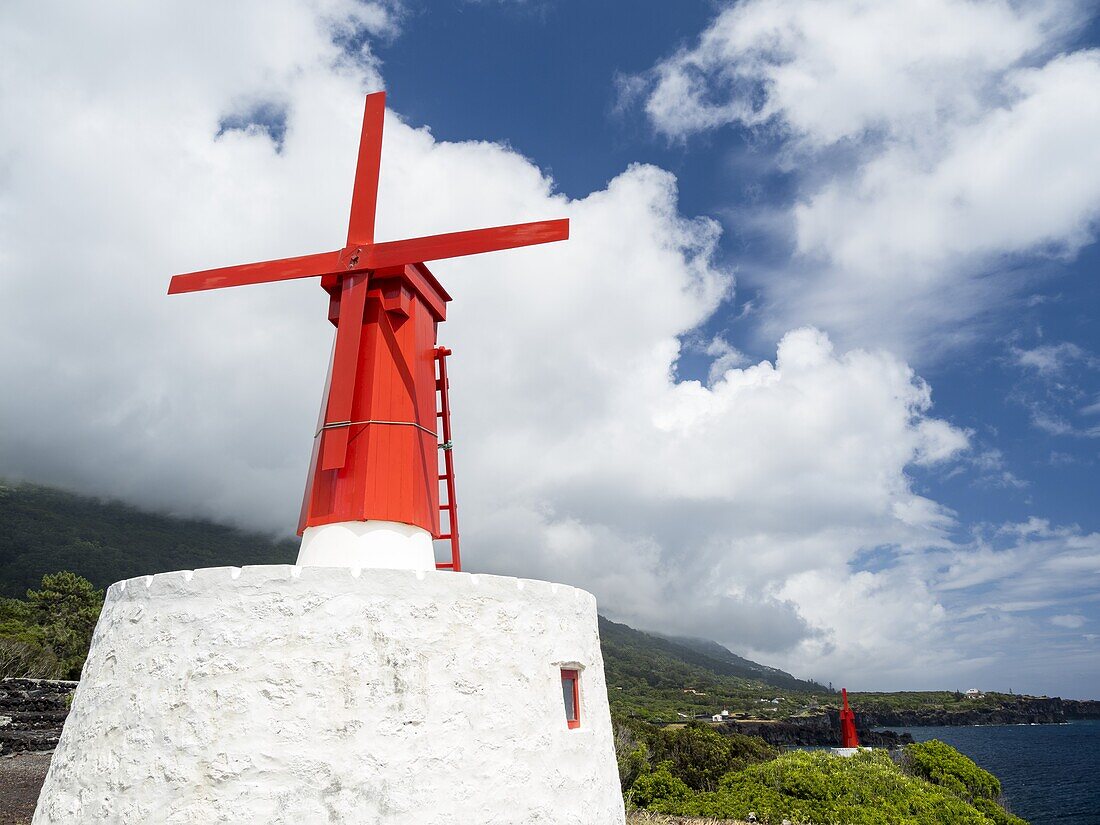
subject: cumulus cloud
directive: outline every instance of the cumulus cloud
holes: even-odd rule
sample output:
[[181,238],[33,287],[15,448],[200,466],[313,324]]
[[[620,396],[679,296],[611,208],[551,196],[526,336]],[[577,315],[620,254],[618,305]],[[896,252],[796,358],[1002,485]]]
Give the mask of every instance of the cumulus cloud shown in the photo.
[[[383,239],[562,215],[573,220],[569,243],[439,263],[434,269],[456,298],[441,340],[455,349],[451,372],[466,563],[473,569],[573,582],[592,589],[611,616],[667,632],[706,635],[808,676],[886,687],[932,686],[979,655],[954,629],[996,614],[1002,636],[980,625],[991,659],[1013,648],[1003,629],[1031,626],[1026,602],[1072,614],[1058,583],[1095,558],[1095,538],[1043,525],[1015,532],[1015,549],[955,538],[956,516],[916,488],[914,468],[947,467],[968,453],[971,434],[934,415],[931,389],[904,360],[881,349],[839,346],[820,328],[799,325],[778,335],[774,358],[752,364],[721,338],[701,345],[714,364],[707,383],[676,379],[677,360],[733,289],[732,274],[716,266],[717,223],[680,214],[675,177],[651,165],[630,165],[598,192],[568,200],[534,162],[497,143],[446,143],[402,122],[387,112],[378,235]],[[331,340],[324,293],[314,283],[294,282],[167,298],[167,277],[175,272],[334,248],[342,242],[363,92],[383,84],[369,40],[397,32],[391,6],[286,1],[277,17],[262,3],[213,6],[197,25],[190,4],[168,5],[136,22],[131,8],[102,3],[92,13],[40,3],[16,4],[0,22],[0,42],[16,69],[0,77],[0,317],[1,379],[0,473],[282,532],[294,526]],[[1044,564],[1056,583],[1035,593],[971,569],[995,549],[1003,571]]]
[[676,138],[730,124],[756,130],[777,143],[781,163],[801,181],[800,193],[788,207],[791,256],[780,279],[772,273],[760,283],[771,304],[764,328],[770,333],[811,321],[848,341],[884,343],[902,352],[924,354],[952,346],[973,333],[967,323],[1000,306],[1026,282],[1026,264],[1069,257],[1094,239],[1100,204],[1100,178],[1080,172],[1100,165],[1100,51],[1064,51],[1068,36],[1087,18],[1087,7],[1071,0],[1019,4],[1003,0],[899,0],[889,3],[749,0],[727,6],[694,43],[623,85],[642,104],[657,130]]

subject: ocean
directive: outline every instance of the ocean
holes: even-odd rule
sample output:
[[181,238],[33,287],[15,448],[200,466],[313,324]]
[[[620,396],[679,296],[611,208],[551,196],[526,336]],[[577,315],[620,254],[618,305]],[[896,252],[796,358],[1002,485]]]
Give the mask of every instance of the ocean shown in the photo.
[[937,739],[953,746],[999,778],[1008,810],[1036,825],[1100,825],[1100,721],[1090,720],[1058,725],[1028,725],[891,728],[911,733],[916,741]]

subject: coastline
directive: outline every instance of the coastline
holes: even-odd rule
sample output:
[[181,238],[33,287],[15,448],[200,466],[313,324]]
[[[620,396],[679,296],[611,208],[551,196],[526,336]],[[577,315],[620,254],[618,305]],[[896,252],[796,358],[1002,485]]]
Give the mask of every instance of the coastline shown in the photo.
[[[948,728],[971,727],[1060,725],[1073,722],[1100,719],[1100,700],[1064,700],[1057,697],[1019,697],[993,706],[983,706],[953,710],[936,707],[902,709],[873,707],[855,710],[856,723],[861,743],[870,747],[890,748],[912,743],[912,737],[903,729],[937,727]],[[827,709],[817,713],[796,715],[786,719],[766,720],[744,720],[732,719],[714,726],[721,732],[758,736],[773,746],[788,747],[834,746],[839,740],[840,728],[838,712],[834,709]]]

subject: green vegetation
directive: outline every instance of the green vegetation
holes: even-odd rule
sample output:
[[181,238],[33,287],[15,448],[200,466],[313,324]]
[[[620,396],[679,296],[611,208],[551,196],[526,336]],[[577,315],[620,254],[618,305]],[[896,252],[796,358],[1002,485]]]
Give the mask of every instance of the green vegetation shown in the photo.
[[[814,682],[797,679],[784,671],[764,666],[738,656],[718,644],[701,640],[671,639],[639,631],[600,617],[600,635],[612,711],[619,715],[653,721],[673,722],[701,714],[711,715],[722,710],[763,718],[783,718],[816,707],[819,701],[835,704],[829,689]],[[779,704],[770,704],[774,698],[780,699]]]
[[658,813],[743,820],[752,812],[763,823],[779,823],[784,820],[821,825],[936,825],[947,822],[959,825],[1027,825],[1024,821],[1004,811],[999,804],[999,782],[951,747],[938,742],[910,747],[899,753],[897,762],[884,750],[863,752],[846,759],[827,752],[790,752],[771,759],[752,758],[747,766],[723,774],[712,791],[691,786],[684,765],[673,760],[649,762],[632,780],[625,794],[630,804]]
[[0,481],[0,596],[18,597],[37,584],[44,574],[58,570],[71,570],[101,589],[116,581],[154,572],[203,567],[254,564],[293,563],[299,542],[295,539],[274,540],[271,536],[249,533],[201,520],[177,518],[143,512],[117,502],[106,502],[49,488],[26,484],[16,485]]
[[683,726],[659,727],[635,720],[616,720],[616,750],[624,791],[636,786],[639,780],[644,784],[660,779],[642,779],[653,774],[656,766],[665,766],[672,776],[691,791],[715,791],[723,777],[751,765],[775,758],[779,751],[758,738],[736,734],[721,734],[705,724],[693,722]]
[[863,711],[876,712],[919,710],[942,710],[947,713],[993,710],[1019,698],[1008,694],[989,692],[976,697],[967,697],[964,693],[957,691],[927,691],[919,692],[874,693],[870,692],[849,692],[849,700]]
[[1001,798],[1001,785],[996,777],[953,748],[936,739],[911,745],[904,749],[901,761],[907,772],[947,789],[957,796],[967,801],[999,825],[1018,825],[1024,821],[1007,813],[998,805]]
[[70,572],[61,572],[43,576],[40,590],[27,592],[27,601],[0,598],[0,677],[58,678],[75,679],[79,678],[103,600],[103,592],[95,589],[89,581]]

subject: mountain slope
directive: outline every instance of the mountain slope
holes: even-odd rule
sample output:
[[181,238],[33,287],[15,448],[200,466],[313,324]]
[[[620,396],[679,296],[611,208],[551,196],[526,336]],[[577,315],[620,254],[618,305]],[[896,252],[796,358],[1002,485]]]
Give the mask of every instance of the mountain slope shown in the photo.
[[[781,716],[806,703],[807,694],[825,696],[829,691],[817,683],[798,679],[790,674],[740,657],[713,641],[672,639],[640,631],[600,617],[600,633],[610,699],[615,710],[648,718],[675,719],[702,713],[712,714],[724,709],[755,714],[764,699],[769,699],[769,710]],[[780,698],[778,705],[770,703],[771,698]]]
[[675,637],[665,637],[671,642],[700,654],[706,662],[718,662],[717,672],[761,681],[770,685],[796,691],[822,691],[822,686],[816,682],[798,679],[785,671],[758,663],[739,656],[717,642],[699,638]]
[[269,536],[245,532],[207,521],[177,518],[144,512],[118,502],[102,501],[50,488],[26,484],[0,483],[0,596],[21,597],[30,588],[39,586],[43,574],[66,570],[77,573],[102,588],[118,580],[167,570],[252,564],[294,563],[299,541],[292,539],[274,540]]

